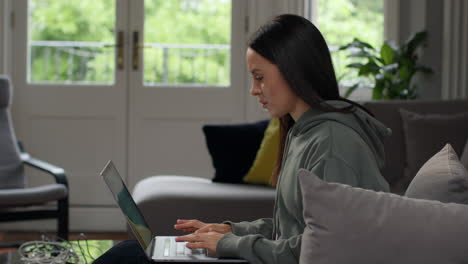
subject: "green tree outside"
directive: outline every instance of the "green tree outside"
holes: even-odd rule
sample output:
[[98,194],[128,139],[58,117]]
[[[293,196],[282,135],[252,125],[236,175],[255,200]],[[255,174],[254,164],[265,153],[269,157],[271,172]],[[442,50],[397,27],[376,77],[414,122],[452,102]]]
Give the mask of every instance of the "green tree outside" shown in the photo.
[[227,45],[226,49],[177,48],[145,48],[145,71],[144,78],[146,83],[158,83],[162,82],[177,83],[230,85],[230,51],[229,47],[231,40],[231,0],[174,0],[170,1],[164,0],[145,1],[145,43],[178,44],[208,44]]
[[[230,85],[230,72],[231,0],[146,0],[144,14],[146,18],[144,34],[144,82],[150,83]],[[84,0],[73,2],[62,0],[30,0],[29,36],[31,41],[57,41],[98,42],[112,45],[115,41],[115,0]],[[30,81],[47,81],[61,83],[72,82],[96,82],[113,83],[115,70],[114,47],[99,47],[58,47],[50,48],[38,46],[32,47],[30,51],[31,60]],[[357,37],[368,42],[374,46],[379,46],[383,40],[383,0],[318,0],[317,24],[330,46],[338,46],[348,42]],[[344,53],[332,52],[337,77],[342,81],[353,78],[344,66],[349,62]],[[186,45],[201,45],[212,44],[225,45],[218,49],[208,49],[201,47],[191,48]],[[147,47],[157,42],[159,46]],[[83,56],[70,56],[77,53]],[[184,45],[174,47],[175,43]]]
[[[383,0],[318,0],[317,26],[324,36],[329,46],[336,47],[351,42],[355,37],[363,40],[374,46],[379,46],[383,43],[384,33],[384,13]],[[352,79],[358,77],[350,72],[345,66],[352,62],[345,53],[332,51],[332,56],[337,77],[340,81],[346,83],[346,80]]]
[[[167,83],[228,85],[230,76],[230,56],[231,0],[146,0],[145,5],[145,43],[174,44],[186,44],[183,48],[170,48],[166,58],[162,48],[145,48],[145,83]],[[114,43],[115,26],[115,0],[84,0],[73,2],[61,0],[30,0],[29,39],[33,41],[59,41]],[[112,83],[114,79],[114,47],[100,47],[46,47],[38,45],[30,48],[31,64],[30,81],[44,81],[61,83],[86,82],[97,82]],[[195,44],[222,44],[227,46],[221,49],[191,48]],[[163,81],[163,65],[167,65],[168,79]]]

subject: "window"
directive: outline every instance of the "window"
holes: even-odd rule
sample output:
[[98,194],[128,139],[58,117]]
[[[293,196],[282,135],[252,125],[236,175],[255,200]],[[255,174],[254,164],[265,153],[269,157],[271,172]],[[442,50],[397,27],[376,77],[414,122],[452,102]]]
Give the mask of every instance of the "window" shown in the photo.
[[[143,63],[143,80],[146,86],[163,85],[190,87],[208,86],[227,87],[231,85],[231,24],[232,0],[145,0],[143,14],[139,14],[138,20],[144,17],[144,44],[138,48],[144,49]],[[46,0],[29,0],[28,69],[28,83],[80,84],[111,84],[115,83],[116,63],[115,27],[120,18],[116,16],[117,0],[84,0],[80,1]],[[117,12],[121,17],[123,12]]]
[[208,86],[230,86],[230,80],[231,8],[231,0],[182,0],[178,1],[156,0],[146,0],[145,5],[145,19],[144,34],[145,44],[144,81],[146,85]]
[[[315,9],[312,19],[323,34],[330,48],[335,69],[340,86],[343,89],[342,94],[357,76],[354,72],[350,72],[345,66],[352,62],[347,56],[347,52],[336,50],[341,45],[346,44],[357,38],[368,43],[377,49],[383,43],[384,35],[384,0],[313,0]],[[354,99],[369,99],[371,93],[370,89],[358,89],[350,96]]]
[[75,2],[51,0],[29,0],[28,67],[28,83],[51,83],[80,84],[113,83],[115,70],[114,61],[114,47],[115,1],[111,0],[84,0]]

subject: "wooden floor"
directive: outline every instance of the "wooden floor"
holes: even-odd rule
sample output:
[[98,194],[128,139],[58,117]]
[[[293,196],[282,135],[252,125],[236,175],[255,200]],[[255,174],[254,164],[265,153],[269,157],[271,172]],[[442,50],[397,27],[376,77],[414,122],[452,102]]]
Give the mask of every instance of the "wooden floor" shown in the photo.
[[[16,248],[4,247],[11,242],[20,243],[28,241],[37,240],[55,240],[55,233],[23,232],[0,232],[0,254],[10,251]],[[92,240],[126,240],[131,239],[129,235],[125,232],[70,232],[68,240],[79,240],[83,239]]]

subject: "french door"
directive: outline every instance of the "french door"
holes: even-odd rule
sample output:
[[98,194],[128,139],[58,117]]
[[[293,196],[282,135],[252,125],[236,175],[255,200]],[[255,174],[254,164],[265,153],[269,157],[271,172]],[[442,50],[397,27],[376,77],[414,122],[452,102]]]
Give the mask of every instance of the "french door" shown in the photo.
[[[18,136],[31,154],[65,168],[69,180],[71,209],[70,226],[72,230],[123,230],[126,222],[115,207],[111,195],[98,175],[108,158],[113,160],[130,188],[143,178],[154,175],[169,174],[211,177],[213,173],[201,128],[204,123],[225,123],[238,122],[245,119],[246,72],[244,62],[246,0],[86,0],[76,1],[54,0],[14,0],[13,7],[15,15],[14,34],[14,76],[16,112],[15,126]],[[42,184],[49,181],[47,177],[37,176],[32,172],[31,185]]]

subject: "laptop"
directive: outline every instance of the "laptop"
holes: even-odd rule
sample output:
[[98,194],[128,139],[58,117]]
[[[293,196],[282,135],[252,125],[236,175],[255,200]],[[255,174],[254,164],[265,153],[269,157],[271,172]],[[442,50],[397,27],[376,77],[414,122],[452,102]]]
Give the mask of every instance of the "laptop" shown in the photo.
[[149,260],[157,263],[168,262],[189,262],[240,263],[247,263],[247,260],[236,259],[218,258],[212,257],[203,249],[190,249],[186,247],[186,242],[175,242],[175,236],[157,236],[153,234],[136,204],[133,199],[112,161],[109,161],[100,174],[103,178],[106,184],[112,193],[115,200],[122,211],[133,233]]

